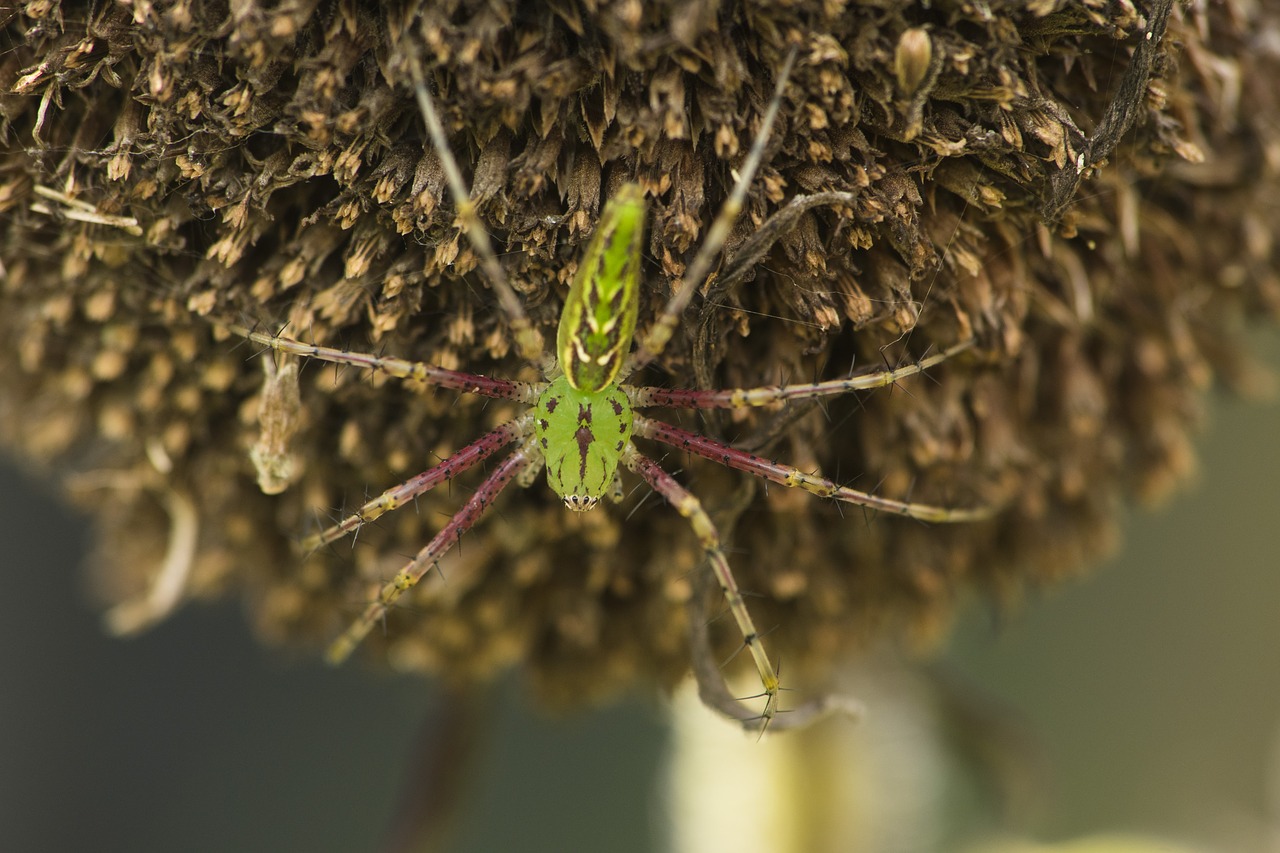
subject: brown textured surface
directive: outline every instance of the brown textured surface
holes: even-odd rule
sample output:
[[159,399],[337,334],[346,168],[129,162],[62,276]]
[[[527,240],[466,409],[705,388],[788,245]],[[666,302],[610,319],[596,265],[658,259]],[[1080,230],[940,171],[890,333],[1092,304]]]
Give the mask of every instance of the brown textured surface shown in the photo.
[[[582,240],[612,186],[637,178],[652,196],[644,321],[662,302],[728,189],[789,44],[802,48],[764,168],[728,252],[796,194],[855,192],[857,203],[805,209],[731,288],[712,286],[647,382],[724,387],[837,375],[849,365],[908,358],[975,333],[981,347],[901,389],[839,400],[792,420],[767,412],[680,421],[882,494],[958,506],[1008,504],[996,523],[945,527],[864,516],[673,456],[667,459],[732,534],[731,562],[794,687],[841,650],[886,630],[935,633],[961,589],[974,585],[999,595],[1073,571],[1112,542],[1118,500],[1158,498],[1190,470],[1199,393],[1216,376],[1247,385],[1251,373],[1235,348],[1243,317],[1277,313],[1280,297],[1271,267],[1276,183],[1273,22],[1243,3],[1216,4],[1202,17],[1174,13],[1131,132],[1053,232],[1038,219],[1053,180],[1104,112],[1144,26],[1139,13],[1102,15],[1107,3],[1043,3],[886,10],[871,5],[720,8],[621,3],[589,13],[570,3],[515,9],[457,2],[426,13],[354,4],[107,6],[32,3],[0,22],[0,213],[4,218],[0,296],[0,439],[26,457],[70,475],[73,495],[100,516],[99,583],[108,601],[139,596],[162,558],[170,528],[165,495],[187,495],[200,514],[198,557],[189,595],[245,595],[265,638],[325,641],[459,503],[469,479],[363,531],[355,548],[301,558],[289,541],[328,512],[409,476],[511,412],[505,405],[411,389],[312,364],[303,368],[293,485],[273,498],[260,493],[251,461],[265,374],[258,361],[213,330],[212,318],[289,322],[297,337],[503,376],[523,376],[469,246],[455,231],[436,156],[425,147],[401,51],[422,55],[485,219],[534,321],[550,334]],[[375,657],[464,679],[523,660],[552,702],[581,702],[639,680],[669,684],[686,670],[685,601],[699,557],[684,522],[652,501],[574,516],[543,486],[509,495],[443,568],[368,646]],[[88,204],[98,222],[70,220],[68,197]],[[726,651],[738,641],[728,623],[716,625]]]

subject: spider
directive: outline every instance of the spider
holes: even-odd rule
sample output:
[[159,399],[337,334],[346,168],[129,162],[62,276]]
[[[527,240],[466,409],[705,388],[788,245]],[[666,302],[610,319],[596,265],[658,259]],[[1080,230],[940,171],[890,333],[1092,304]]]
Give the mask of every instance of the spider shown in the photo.
[[328,649],[327,660],[336,664],[348,658],[402,594],[420,581],[463,534],[472,528],[513,481],[528,488],[545,469],[547,483],[570,511],[589,512],[605,495],[620,497],[619,468],[624,468],[641,478],[691,524],[757,671],[764,705],[758,712],[731,694],[704,641],[694,640],[694,672],[703,702],[747,727],[800,726],[841,703],[835,696],[814,700],[778,719],[780,680],[732,572],[717,529],[697,498],[634,443],[635,437],[658,442],[787,487],[800,488],[823,497],[930,522],[964,522],[989,517],[989,508],[955,509],[887,499],[761,457],[637,413],[643,408],[730,409],[838,395],[892,384],[943,362],[973,345],[970,339],[902,367],[854,373],[844,378],[816,383],[718,390],[670,389],[626,384],[626,378],[661,355],[727,239],[760,163],[798,51],[792,49],[781,68],[761,126],[728,198],[660,314],[635,346],[646,200],[638,184],[625,184],[606,204],[564,302],[553,357],[545,356],[542,339],[505,276],[475,209],[416,59],[409,63],[414,92],[431,141],[438,152],[462,229],[474,248],[523,359],[542,368],[543,381],[525,382],[482,376],[396,358],[319,346],[237,325],[228,326],[234,333],[278,352],[371,370],[432,386],[527,404],[530,408],[420,474],[368,501],[357,511],[302,542],[308,550],[332,543],[515,444],[428,544],[396,574]]

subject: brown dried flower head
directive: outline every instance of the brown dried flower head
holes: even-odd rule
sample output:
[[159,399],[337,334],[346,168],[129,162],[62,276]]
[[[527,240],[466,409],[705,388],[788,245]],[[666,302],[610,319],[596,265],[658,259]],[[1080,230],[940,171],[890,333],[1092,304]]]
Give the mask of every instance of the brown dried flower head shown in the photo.
[[[512,407],[311,364],[263,363],[219,326],[249,320],[316,343],[378,351],[493,376],[528,377],[470,245],[457,231],[438,156],[426,142],[406,72],[408,56],[422,59],[480,213],[534,323],[548,336],[602,202],[622,181],[640,181],[651,200],[641,325],[663,304],[733,182],[732,170],[756,136],[781,58],[796,44],[800,56],[764,161],[720,265],[646,383],[680,387],[737,387],[841,375],[852,364],[897,363],[973,336],[979,346],[903,387],[811,405],[671,419],[741,446],[888,496],[948,506],[1002,506],[994,522],[943,526],[871,516],[679,457],[668,458],[729,538],[733,567],[793,686],[811,686],[856,645],[887,633],[934,637],[966,587],[1001,597],[1076,570],[1112,545],[1119,501],[1157,498],[1189,473],[1200,394],[1215,376],[1243,387],[1253,374],[1235,344],[1242,318],[1280,307],[1273,255],[1276,189],[1275,56],[1250,47],[1276,14],[1236,0],[1173,10],[1164,2],[819,3],[379,4],[356,2],[80,4],[44,0],[0,12],[0,253],[0,441],[65,478],[73,497],[99,518],[98,588],[110,603],[151,598],[161,567],[179,563],[180,592],[146,612],[158,616],[179,597],[243,596],[264,639],[319,644],[329,639],[466,498],[465,480],[363,529],[356,546],[300,555],[292,544],[310,526],[423,469],[513,413]],[[688,671],[690,609],[702,556],[685,521],[637,491],[620,509],[573,515],[543,486],[513,492],[440,566],[448,581],[421,584],[368,645],[371,658],[467,680],[522,663],[550,702],[581,703],[640,682],[669,686]],[[726,658],[741,641],[730,623],[711,628]]]

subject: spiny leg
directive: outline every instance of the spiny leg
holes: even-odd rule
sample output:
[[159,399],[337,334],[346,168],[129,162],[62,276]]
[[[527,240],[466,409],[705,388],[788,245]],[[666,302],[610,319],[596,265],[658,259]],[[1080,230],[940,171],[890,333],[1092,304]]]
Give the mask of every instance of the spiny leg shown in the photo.
[[653,460],[641,453],[629,442],[622,455],[622,464],[641,477],[673,506],[679,514],[689,521],[696,534],[722,590],[728,607],[744,638],[744,644],[751,654],[764,689],[765,707],[758,715],[729,695],[727,688],[720,684],[703,687],[709,675],[702,666],[695,667],[695,675],[699,682],[700,692],[710,696],[718,710],[730,717],[744,722],[759,723],[762,729],[768,726],[778,711],[779,680],[736,583],[722,548],[717,530],[698,500]]
[[545,457],[541,452],[537,452],[528,465],[519,474],[516,479],[517,485],[522,488],[528,488],[534,485],[545,466]]
[[608,495],[611,502],[616,505],[621,504],[625,498],[625,494],[621,478],[620,473],[615,473],[614,477],[609,490]]
[[425,384],[498,399],[508,399],[528,403],[534,403],[545,388],[545,384],[498,379],[451,370],[424,363],[309,344],[277,335],[272,335],[236,325],[227,325],[228,330],[253,342],[279,352],[380,372],[393,377],[421,382]]
[[508,484],[533,463],[539,452],[531,440],[526,442],[506,458],[482,483],[466,503],[416,556],[382,587],[376,600],[371,603],[362,614],[327,650],[326,658],[332,665],[343,662],[383,618],[389,608],[403,593],[417,584],[443,554],[447,552],[483,515]]
[[904,378],[919,374],[972,347],[975,340],[968,339],[939,352],[896,368],[871,370],[838,379],[815,383],[716,390],[682,389],[666,389],[650,386],[626,386],[625,390],[633,406],[637,408],[652,407],[687,409],[731,409],[763,406],[774,402],[832,396],[891,385]]
[[405,503],[468,470],[516,440],[528,437],[533,431],[533,414],[525,414],[519,418],[501,425],[478,440],[462,448],[436,465],[401,484],[387,490],[377,497],[367,502],[357,511],[319,533],[307,537],[302,543],[304,549],[313,550],[343,537],[388,512],[396,510]]
[[512,330],[520,355],[529,363],[545,368],[542,336],[532,325],[515,291],[509,283],[498,260],[487,232],[479,219],[458,165],[449,147],[445,132],[426,85],[423,72],[416,56],[411,56],[409,63],[417,101],[431,140],[441,161],[460,222],[477,255]]
[[779,110],[783,94],[799,49],[793,47],[789,52],[777,77],[776,85],[761,127],[728,198],[721,208],[711,226],[705,239],[676,286],[673,294],[654,323],[643,337],[618,378],[619,383],[660,355],[680,324],[683,313],[710,270],[711,264],[729,236],[730,230],[744,206],[747,192],[762,161],[772,126]]
[[958,509],[890,499],[840,485],[829,479],[804,472],[797,468],[775,462],[657,420],[646,418],[637,414],[634,421],[634,435],[658,441],[676,448],[791,488],[800,488],[819,496],[929,522],[954,523],[979,521],[993,517],[1000,508],[995,506]]
[[[690,604],[691,617],[689,626],[691,666],[697,684],[699,697],[705,706],[718,711],[725,716],[743,723],[746,730],[753,730],[760,724],[761,718],[734,696],[723,677],[710,640],[710,615],[707,611],[706,598],[702,590],[697,590]],[[793,709],[781,710],[768,726],[774,730],[802,729],[833,712],[856,720],[864,715],[865,707],[859,700],[837,694],[824,694],[808,701]]]

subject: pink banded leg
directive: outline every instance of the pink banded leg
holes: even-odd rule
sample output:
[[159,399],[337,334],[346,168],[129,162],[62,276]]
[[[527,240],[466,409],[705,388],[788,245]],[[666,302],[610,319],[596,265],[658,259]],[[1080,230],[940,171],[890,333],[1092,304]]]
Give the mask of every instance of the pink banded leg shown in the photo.
[[[743,723],[745,729],[754,730],[759,726],[762,718],[733,695],[724,679],[712,648],[709,629],[710,615],[706,612],[705,597],[697,593],[691,605],[690,643],[691,663],[698,689],[699,697],[703,704],[729,718]],[[864,705],[854,698],[835,694],[824,694],[808,701],[793,709],[778,710],[778,715],[764,724],[775,730],[803,729],[831,713],[855,719],[865,715]]]
[[622,382],[632,373],[648,364],[661,353],[678,327],[695,291],[700,289],[714,259],[726,241],[733,225],[744,206],[747,193],[762,161],[772,126],[776,119],[784,91],[799,49],[793,47],[789,52],[777,77],[775,90],[765,114],[763,122],[729,196],[710,227],[707,236],[674,289],[673,294],[654,323],[643,337],[618,376],[618,382]]
[[974,343],[973,339],[968,339],[935,354],[893,369],[868,371],[843,378],[816,383],[718,390],[668,389],[648,386],[628,388],[628,396],[634,408],[657,407],[691,409],[730,409],[763,406],[774,402],[830,396],[891,385],[904,378],[919,374],[972,347]]
[[840,485],[826,478],[806,473],[794,467],[771,461],[708,438],[662,422],[636,415],[632,434],[660,442],[738,470],[744,471],[790,488],[801,488],[819,496],[925,521],[950,523],[979,521],[993,517],[999,508],[990,506],[965,509],[956,509],[889,499]]
[[509,283],[496,256],[487,232],[480,221],[456,160],[451,151],[441,122],[427,88],[419,61],[414,57],[409,60],[416,98],[431,141],[441,161],[460,222],[477,255],[491,286],[508,321],[520,355],[529,363],[542,366],[544,358],[542,336],[532,325],[514,290]]
[[308,551],[336,541],[386,513],[397,509],[405,503],[429,491],[440,484],[451,480],[515,441],[529,436],[533,429],[533,415],[528,414],[502,425],[446,458],[438,464],[403,483],[387,490],[338,523],[303,540],[302,545]]
[[451,370],[424,363],[303,343],[292,339],[256,331],[236,325],[228,325],[228,330],[255,343],[283,353],[366,369],[403,379],[419,381],[425,384],[498,399],[508,399],[533,404],[544,389],[545,384],[505,380]]
[[466,532],[477,523],[501,492],[537,458],[539,451],[530,439],[502,461],[496,469],[486,478],[467,502],[417,555],[397,573],[395,577],[383,586],[376,600],[369,605],[362,614],[327,650],[326,659],[333,664],[341,663],[349,656],[375,626],[381,622],[390,606],[406,591],[414,586],[461,537]]
[[[769,658],[734,578],[722,548],[717,530],[698,500],[655,462],[637,451],[634,444],[628,443],[621,460],[626,467],[641,477],[673,506],[679,514],[689,521],[710,563],[714,574],[723,592],[727,605],[743,636],[745,645],[752,657],[763,686],[766,707],[758,715],[730,696],[725,707],[717,706],[723,713],[735,719],[761,724],[762,728],[767,727],[778,711],[779,678]],[[695,676],[699,679],[700,692],[716,697],[729,697],[727,688],[721,683],[703,687],[703,682],[708,676],[703,667],[695,667]]]

